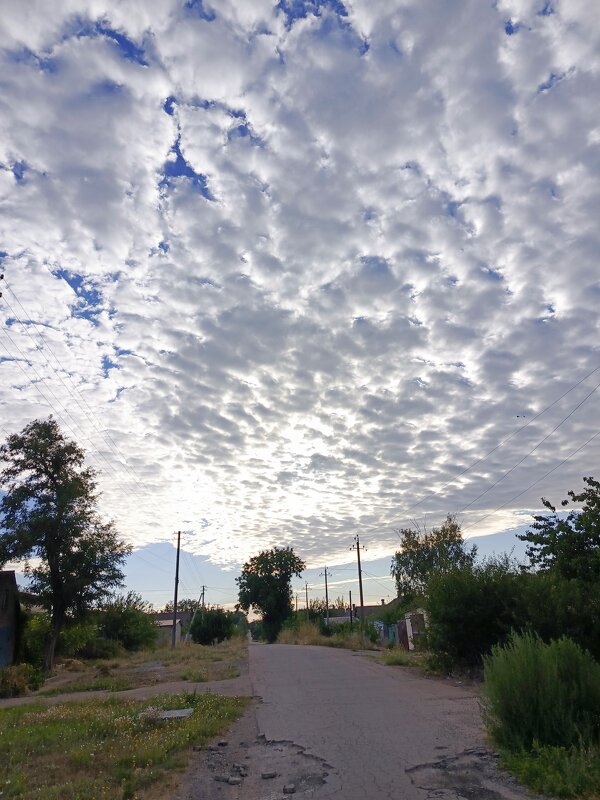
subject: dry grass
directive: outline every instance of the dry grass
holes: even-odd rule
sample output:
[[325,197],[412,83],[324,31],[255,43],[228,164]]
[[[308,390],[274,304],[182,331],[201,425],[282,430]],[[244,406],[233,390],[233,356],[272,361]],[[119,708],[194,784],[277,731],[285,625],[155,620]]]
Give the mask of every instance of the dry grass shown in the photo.
[[117,691],[181,680],[196,682],[227,680],[240,675],[240,664],[247,656],[247,642],[245,637],[234,637],[229,640],[213,646],[203,646],[192,643],[179,645],[175,649],[164,647],[128,654],[122,657],[86,662],[70,662],[59,668],[57,674],[46,682],[39,694],[54,695],[66,692],[104,690]]
[[366,636],[362,635],[357,625],[356,631],[351,634],[324,636],[320,633],[317,624],[309,622],[301,622],[295,630],[284,630],[280,632],[277,642],[281,644],[313,645],[342,648],[356,650],[378,650],[377,645],[373,644]]

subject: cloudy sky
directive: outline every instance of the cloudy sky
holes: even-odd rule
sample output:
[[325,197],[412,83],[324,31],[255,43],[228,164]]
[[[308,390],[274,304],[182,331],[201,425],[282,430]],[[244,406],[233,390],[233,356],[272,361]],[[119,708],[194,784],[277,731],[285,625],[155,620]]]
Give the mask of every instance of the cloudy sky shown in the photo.
[[595,0],[318,0],[4,0],[0,24],[0,246],[3,296],[0,302],[0,436],[53,412],[67,435],[79,440],[99,474],[102,510],[137,548],[143,565],[162,569],[152,585],[171,582],[165,566],[174,531],[184,529],[190,589],[208,580],[228,587],[243,560],[269,545],[290,545],[312,566],[346,563],[357,531],[369,549],[365,557],[387,564],[398,540],[393,530],[416,520],[434,526],[448,513],[458,513],[468,537],[503,532],[527,523],[543,495],[557,502],[599,469],[600,299],[600,24]]

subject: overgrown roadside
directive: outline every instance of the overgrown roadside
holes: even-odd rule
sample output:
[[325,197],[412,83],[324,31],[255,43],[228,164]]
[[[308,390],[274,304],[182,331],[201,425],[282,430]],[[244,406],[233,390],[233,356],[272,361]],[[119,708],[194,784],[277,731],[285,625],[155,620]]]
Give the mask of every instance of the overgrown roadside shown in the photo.
[[[181,647],[174,651],[147,651],[113,665],[116,680],[123,680],[119,670],[135,670],[135,687],[125,691],[81,691],[81,677],[60,675],[52,692],[0,700],[0,797],[9,798],[56,800],[67,797],[71,800],[150,800],[163,794],[165,785],[171,791],[194,752],[215,737],[226,734],[231,724],[243,714],[251,693],[248,677],[247,644],[244,639],[211,647]],[[215,664],[220,671],[236,672],[237,677],[218,681],[202,680]],[[185,716],[163,719],[162,712],[188,709]],[[55,694],[62,687],[68,694]],[[149,681],[143,684],[144,673]]]

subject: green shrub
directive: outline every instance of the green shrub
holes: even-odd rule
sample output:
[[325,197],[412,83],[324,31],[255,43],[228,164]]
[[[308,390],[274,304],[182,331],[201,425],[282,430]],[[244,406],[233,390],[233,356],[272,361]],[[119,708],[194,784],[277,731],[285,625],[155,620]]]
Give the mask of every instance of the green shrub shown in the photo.
[[196,614],[190,627],[190,632],[194,642],[204,645],[212,644],[232,637],[236,623],[236,619],[234,614],[217,607],[203,609]]
[[21,645],[22,651],[22,659],[30,664],[41,667],[43,663],[44,659],[45,646],[50,634],[50,619],[47,613],[34,614],[27,620],[22,633]]
[[449,671],[455,667],[470,669],[481,666],[483,656],[489,653],[494,645],[505,642],[513,629],[520,629],[526,624],[527,618],[522,599],[525,583],[531,576],[523,575],[518,566],[507,558],[489,559],[481,565],[470,566],[446,573],[433,575],[429,582],[427,607],[429,619],[429,625],[424,644],[430,652],[434,667]]
[[57,646],[57,654],[61,656],[71,658],[81,655],[89,644],[96,637],[98,632],[96,623],[92,621],[87,621],[83,622],[72,622],[64,627],[61,631]]
[[43,685],[44,679],[42,672],[30,664],[20,664],[0,669],[0,698],[5,698],[16,697],[28,694],[30,691],[38,689]]
[[566,637],[546,644],[535,634],[513,635],[505,646],[495,646],[490,656],[484,659],[485,696],[484,710],[487,726],[495,741],[503,748],[512,752],[531,751],[536,747],[559,747],[588,746],[599,743],[600,735],[600,666],[591,655]]
[[133,651],[152,646],[156,641],[158,631],[153,619],[149,614],[150,606],[136,593],[131,591],[124,595],[118,595],[106,602],[96,615],[100,636],[104,638],[118,643],[127,650]]

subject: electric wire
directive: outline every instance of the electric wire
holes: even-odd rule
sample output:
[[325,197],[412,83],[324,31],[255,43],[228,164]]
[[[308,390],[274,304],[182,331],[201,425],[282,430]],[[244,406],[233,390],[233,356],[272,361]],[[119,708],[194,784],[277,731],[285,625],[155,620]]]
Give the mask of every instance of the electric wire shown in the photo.
[[502,480],[510,474],[530,456],[560,428],[597,390],[600,386],[600,381],[571,411],[568,415],[561,420],[548,434],[515,464],[485,490],[479,494],[476,498],[455,513],[461,513],[469,508],[491,490],[497,486]]

